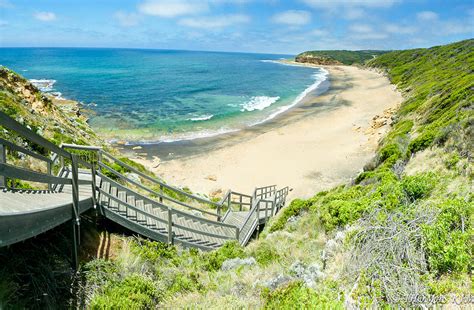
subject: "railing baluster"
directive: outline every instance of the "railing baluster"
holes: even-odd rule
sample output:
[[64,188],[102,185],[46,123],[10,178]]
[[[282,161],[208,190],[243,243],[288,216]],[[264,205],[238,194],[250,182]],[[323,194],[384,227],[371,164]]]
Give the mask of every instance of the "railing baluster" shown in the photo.
[[173,228],[172,217],[172,209],[170,208],[168,208],[168,242],[169,244],[173,244],[173,233],[172,226]]
[[[47,173],[48,175],[52,175],[52,167],[51,162],[47,162]],[[52,183],[48,183],[48,190],[51,191],[52,191],[53,187],[53,184]]]
[[71,154],[72,181],[72,191],[73,213],[73,217],[72,221],[73,225],[73,267],[77,270],[79,262],[78,261],[78,247],[80,244],[80,225],[79,202],[79,196],[78,173],[78,164],[76,155]]
[[[2,144],[0,144],[0,163],[7,163],[6,152],[6,147]],[[0,187],[4,187],[5,188],[7,187],[6,178],[5,176],[0,175]]]

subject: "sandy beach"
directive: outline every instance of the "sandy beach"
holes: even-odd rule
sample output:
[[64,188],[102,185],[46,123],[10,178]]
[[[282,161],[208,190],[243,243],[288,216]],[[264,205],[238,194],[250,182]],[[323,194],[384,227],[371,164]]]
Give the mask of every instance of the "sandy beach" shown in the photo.
[[[275,184],[292,188],[291,198],[299,197],[306,198],[313,196],[316,192],[350,181],[374,154],[379,140],[387,130],[391,121],[390,116],[403,99],[401,95],[384,75],[376,72],[351,66],[328,66],[330,87],[324,94],[309,94],[300,105],[262,126],[220,138],[213,146],[191,154],[170,160],[152,160],[153,154],[145,148],[139,151],[133,159],[144,164],[169,183],[183,187],[189,187],[192,191],[217,196],[228,189],[251,194],[255,186]],[[148,152],[146,158],[142,156]]]

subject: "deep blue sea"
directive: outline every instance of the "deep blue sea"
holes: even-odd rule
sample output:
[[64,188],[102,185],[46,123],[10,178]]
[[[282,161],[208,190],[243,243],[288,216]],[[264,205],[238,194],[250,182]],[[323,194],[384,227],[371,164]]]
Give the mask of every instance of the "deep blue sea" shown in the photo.
[[31,80],[45,92],[51,92],[58,96],[79,101],[96,112],[89,119],[92,127],[110,138],[138,142],[164,142],[199,138],[235,131],[264,122],[286,111],[296,104],[309,92],[316,89],[328,74],[321,69],[284,65],[274,61],[292,56],[278,55],[164,50],[54,48],[0,48],[0,64],[10,68]]

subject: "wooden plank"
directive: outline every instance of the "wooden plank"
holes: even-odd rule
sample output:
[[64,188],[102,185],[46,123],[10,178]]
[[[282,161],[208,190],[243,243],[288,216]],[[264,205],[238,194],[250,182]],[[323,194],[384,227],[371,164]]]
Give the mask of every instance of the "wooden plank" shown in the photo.
[[[130,208],[139,213],[142,213],[160,222],[165,222],[166,224],[166,221],[151,214],[146,213],[146,212],[128,204],[124,202],[121,202],[125,204],[127,208]],[[121,201],[116,197],[112,195],[101,190],[101,193],[109,198],[110,198],[111,202],[113,201],[116,203],[120,203]]]
[[0,163],[0,175],[11,178],[42,183],[70,184],[72,184],[72,180],[64,178],[53,176],[29,170],[23,168],[19,168],[5,163]]

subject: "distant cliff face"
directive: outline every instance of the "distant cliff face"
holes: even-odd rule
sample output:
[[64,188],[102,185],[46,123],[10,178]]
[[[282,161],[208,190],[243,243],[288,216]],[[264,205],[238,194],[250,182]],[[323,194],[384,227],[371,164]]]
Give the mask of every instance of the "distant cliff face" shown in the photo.
[[[94,132],[87,123],[87,118],[81,114],[79,104],[71,100],[57,100],[42,93],[26,79],[14,72],[4,67],[0,67],[0,110],[21,123],[35,131],[42,136],[52,141],[57,144],[64,143],[87,144],[103,145],[104,143]],[[6,132],[0,131],[0,136],[5,136]],[[7,136],[7,139],[13,138]]]
[[342,63],[330,57],[318,55],[316,55],[309,53],[303,53],[296,56],[295,61],[297,62],[304,63],[308,63],[320,65],[342,65]]
[[296,56],[295,61],[303,63],[310,63],[322,65],[342,65],[365,64],[369,60],[373,59],[378,56],[388,52],[386,51],[364,50],[359,51],[339,50],[323,50],[319,51],[308,51],[300,54]]

